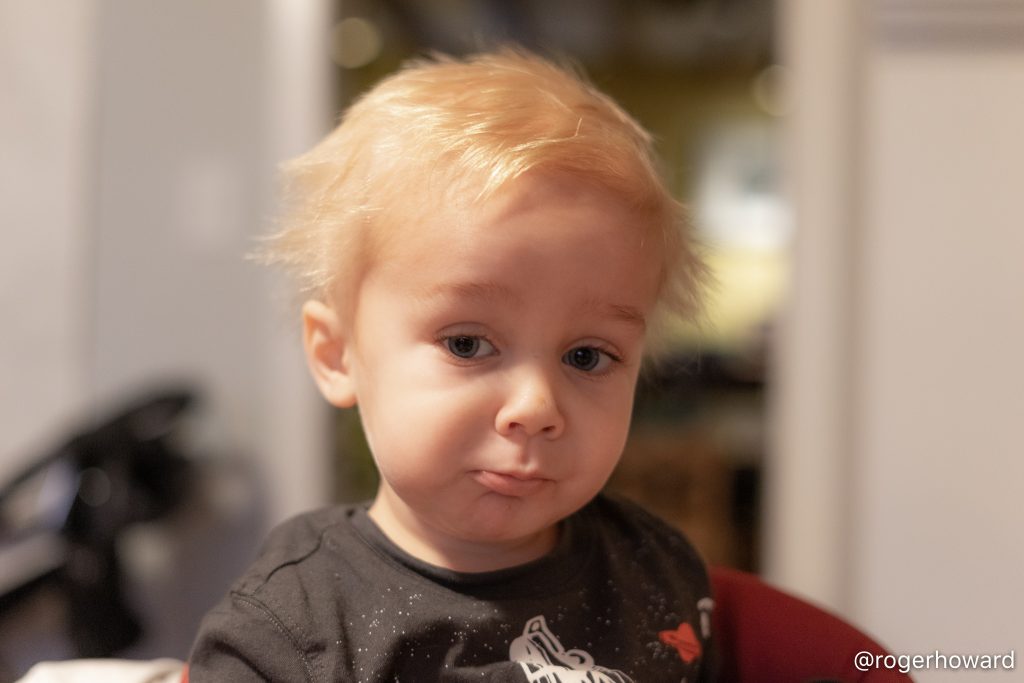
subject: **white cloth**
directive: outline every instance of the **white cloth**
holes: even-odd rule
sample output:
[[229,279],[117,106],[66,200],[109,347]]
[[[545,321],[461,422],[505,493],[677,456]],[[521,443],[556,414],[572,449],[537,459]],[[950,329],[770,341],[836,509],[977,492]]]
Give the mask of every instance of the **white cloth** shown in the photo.
[[174,659],[165,658],[149,661],[139,661],[108,659],[86,659],[57,662],[43,662],[35,665],[17,683],[179,683],[184,663]]

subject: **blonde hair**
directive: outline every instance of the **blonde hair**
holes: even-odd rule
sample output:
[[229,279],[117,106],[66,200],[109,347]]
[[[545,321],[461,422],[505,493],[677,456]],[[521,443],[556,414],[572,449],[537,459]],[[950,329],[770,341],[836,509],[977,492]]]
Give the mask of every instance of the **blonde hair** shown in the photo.
[[348,109],[339,125],[312,150],[282,166],[285,205],[280,232],[270,237],[261,253],[264,261],[283,266],[296,280],[302,295],[333,301],[353,298],[388,221],[408,200],[410,188],[438,183],[478,188],[478,202],[530,171],[565,173],[615,195],[649,221],[650,232],[663,242],[662,280],[653,328],[655,340],[666,318],[693,318],[698,310],[699,286],[704,274],[681,206],[668,192],[655,164],[650,135],[615,103],[574,72],[519,49],[507,48],[462,59],[439,55],[411,62],[378,84]]

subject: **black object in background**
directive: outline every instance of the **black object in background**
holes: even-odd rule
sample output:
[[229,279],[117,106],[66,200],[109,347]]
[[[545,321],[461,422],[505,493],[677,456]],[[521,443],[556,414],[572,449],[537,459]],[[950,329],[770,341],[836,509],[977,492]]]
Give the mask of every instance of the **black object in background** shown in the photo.
[[64,445],[38,459],[0,490],[0,566],[4,575],[0,577],[0,615],[44,587],[56,588],[67,602],[67,635],[79,657],[109,657],[135,643],[141,634],[140,622],[124,598],[121,566],[117,552],[118,537],[132,524],[155,520],[170,513],[190,488],[191,461],[178,449],[173,435],[183,413],[197,401],[193,391],[172,389],[143,396],[67,439]]

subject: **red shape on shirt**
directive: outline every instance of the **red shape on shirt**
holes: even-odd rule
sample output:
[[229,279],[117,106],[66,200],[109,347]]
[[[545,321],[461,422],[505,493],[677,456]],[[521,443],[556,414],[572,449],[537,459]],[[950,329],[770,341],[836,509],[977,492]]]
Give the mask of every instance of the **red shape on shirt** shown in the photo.
[[700,642],[690,624],[684,622],[679,625],[677,629],[673,630],[668,630],[659,632],[659,639],[665,644],[674,647],[677,651],[682,661],[688,664],[692,662],[701,655],[702,649]]

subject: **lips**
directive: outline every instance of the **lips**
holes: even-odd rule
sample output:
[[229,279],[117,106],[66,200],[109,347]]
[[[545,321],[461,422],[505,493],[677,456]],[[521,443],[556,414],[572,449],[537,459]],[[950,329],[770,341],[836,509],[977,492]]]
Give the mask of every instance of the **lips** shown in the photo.
[[502,472],[486,470],[479,470],[472,473],[473,478],[480,484],[486,488],[501,495],[513,497],[524,497],[536,493],[552,480],[540,477],[509,472]]

